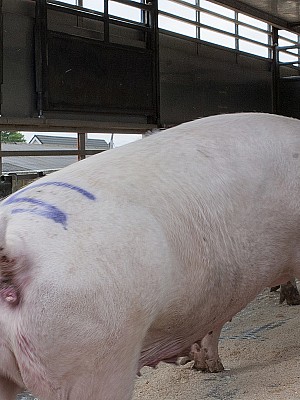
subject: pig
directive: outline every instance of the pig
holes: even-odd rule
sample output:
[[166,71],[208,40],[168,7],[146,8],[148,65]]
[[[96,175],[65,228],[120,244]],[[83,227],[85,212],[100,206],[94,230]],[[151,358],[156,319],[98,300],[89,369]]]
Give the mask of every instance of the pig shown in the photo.
[[156,366],[160,361],[175,362],[179,356],[187,356],[193,343],[217,340],[210,332],[219,332],[222,326],[266,288],[287,282],[292,277],[300,278],[300,156],[300,121],[272,114],[242,113],[213,116],[189,122],[119,148],[94,156],[40,179],[2,201],[0,211],[0,400],[13,400],[16,394],[25,388],[42,400],[131,400],[136,375],[143,366]]

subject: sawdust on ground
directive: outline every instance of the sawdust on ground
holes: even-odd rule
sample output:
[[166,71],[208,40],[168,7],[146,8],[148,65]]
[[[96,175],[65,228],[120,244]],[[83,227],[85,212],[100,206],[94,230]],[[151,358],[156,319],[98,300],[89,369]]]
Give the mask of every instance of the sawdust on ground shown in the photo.
[[267,400],[300,400],[300,306],[279,305],[279,293],[266,290],[251,303],[229,323],[223,329],[219,346],[221,359],[225,368],[224,372],[216,374],[202,373],[191,368],[192,363],[182,366],[169,365],[162,363],[155,369],[144,367],[142,371],[142,376],[137,378],[133,400]]

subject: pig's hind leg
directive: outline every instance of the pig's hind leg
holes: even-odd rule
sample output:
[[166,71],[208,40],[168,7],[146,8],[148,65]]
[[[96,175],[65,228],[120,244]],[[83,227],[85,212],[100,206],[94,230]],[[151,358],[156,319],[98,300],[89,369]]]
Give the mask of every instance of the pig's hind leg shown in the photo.
[[204,372],[209,372],[214,373],[223,371],[224,369],[223,365],[219,357],[218,350],[218,345],[220,334],[222,327],[209,332],[200,342],[193,344],[191,348],[190,355],[191,359],[194,360],[194,364],[193,368],[200,370]]
[[188,357],[183,357],[179,360],[179,364],[183,365],[191,361],[195,361],[194,362],[193,368],[200,371],[214,373],[223,371],[224,369],[223,365],[219,357],[218,350],[218,345],[220,334],[222,326],[208,333],[202,340],[197,342],[192,345]]

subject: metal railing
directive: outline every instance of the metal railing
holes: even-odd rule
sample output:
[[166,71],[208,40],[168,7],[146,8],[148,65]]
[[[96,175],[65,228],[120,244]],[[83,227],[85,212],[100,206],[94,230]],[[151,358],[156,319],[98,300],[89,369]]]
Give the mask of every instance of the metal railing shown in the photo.
[[2,146],[1,137],[1,132],[0,134],[0,177],[3,172],[2,166],[4,157],[32,157],[43,156],[47,157],[62,156],[77,156],[78,161],[83,159],[87,156],[89,156],[108,150],[109,146],[107,148],[99,149],[86,149],[86,133],[77,133],[77,148],[72,149],[63,149],[31,150],[3,150]]
[[[194,0],[190,1],[180,0],[158,0],[158,27],[162,30],[176,33],[196,39],[208,42],[243,52],[249,53],[269,59],[273,58],[272,27],[267,23],[228,8],[222,5],[218,5],[206,0]],[[150,12],[153,2],[126,0],[115,0],[111,3],[118,3],[124,6],[128,6],[128,11],[131,7],[141,9],[140,19],[131,19],[129,10],[126,14],[121,10],[119,16],[117,10],[113,14],[110,12],[108,0],[104,0],[94,1],[93,5],[98,11],[88,8],[86,0],[77,0],[77,5],[72,4],[76,1],[64,1],[48,0],[48,4],[52,4],[57,6],[66,7],[76,13],[87,13],[89,17],[94,16],[94,18],[109,18],[117,23],[124,24],[130,23],[139,26],[143,29],[147,26],[147,14]],[[280,36],[280,40],[284,40],[289,42],[288,46],[280,46],[280,54],[291,55],[294,48],[289,46],[299,45],[300,42],[299,35],[294,34],[295,39],[291,39],[285,36]],[[291,63],[289,65],[293,66],[297,62],[287,61]],[[297,56],[299,62],[300,51]]]
[[[242,50],[240,44],[245,42],[252,45],[252,51],[248,51],[254,54],[253,45],[256,46],[256,54],[271,58],[272,44],[272,34],[270,26],[266,23],[262,23],[257,20],[257,25],[250,23],[255,20],[243,14],[229,10],[231,15],[222,15],[221,12],[214,11],[201,6],[201,0],[196,0],[196,5],[183,0],[161,0],[159,3],[159,17],[164,17],[165,20],[159,19],[159,28],[180,33],[193,38],[206,41],[226,47],[241,51],[246,51],[248,50]],[[175,13],[165,10],[172,8],[170,4],[179,5],[187,10],[192,10],[193,12],[189,18],[180,16]],[[183,23],[191,27],[184,33],[173,24],[177,22]],[[251,37],[243,34],[242,30],[251,30]],[[209,33],[212,33],[212,39],[209,38]],[[242,15],[244,20],[240,20]],[[248,18],[250,22],[246,22]]]
[[289,32],[285,31],[279,32],[278,39],[278,44],[276,47],[276,52],[277,52],[276,56],[279,66],[280,67],[287,66],[293,69],[296,75],[300,75],[300,35],[293,34]]

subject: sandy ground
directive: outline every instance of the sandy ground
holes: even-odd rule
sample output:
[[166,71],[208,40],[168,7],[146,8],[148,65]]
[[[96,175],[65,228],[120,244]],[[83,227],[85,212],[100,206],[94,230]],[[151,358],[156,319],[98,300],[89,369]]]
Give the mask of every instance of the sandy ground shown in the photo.
[[279,305],[279,293],[270,293],[267,288],[261,295],[224,327],[219,347],[222,361],[225,368],[224,372],[216,374],[204,373],[191,369],[192,363],[180,367],[160,363],[157,369],[142,368],[142,377],[137,378],[133,400],[267,400],[296,400],[300,400],[300,330],[299,326],[300,318],[300,306]]
[[[202,373],[191,368],[192,363],[182,366],[168,365],[161,362],[156,370],[146,367],[142,368],[142,376],[136,380],[135,390],[133,400],[267,400],[300,400],[300,330],[299,326],[300,318],[300,306],[279,305],[279,295],[276,291],[271,294],[267,288],[260,296],[223,328],[220,344],[220,356],[225,368],[224,372],[216,374]],[[19,399],[26,400],[34,398],[20,395]]]

